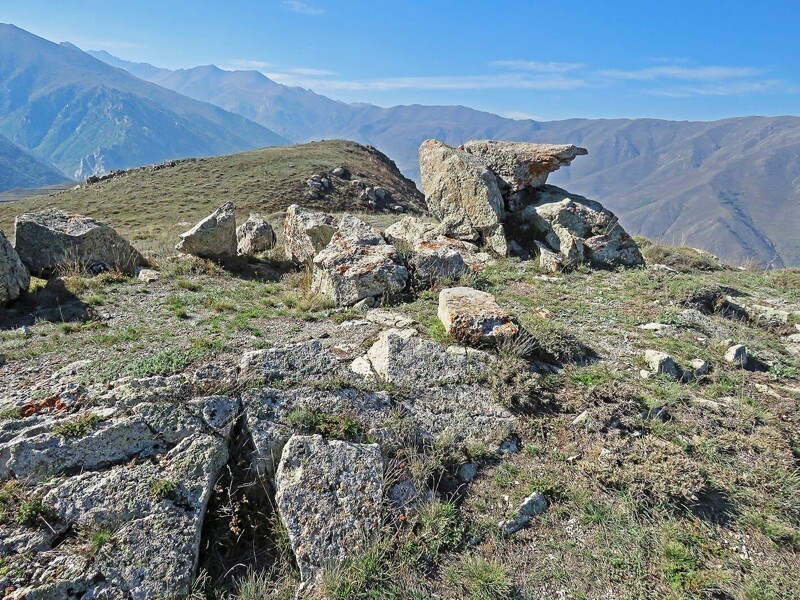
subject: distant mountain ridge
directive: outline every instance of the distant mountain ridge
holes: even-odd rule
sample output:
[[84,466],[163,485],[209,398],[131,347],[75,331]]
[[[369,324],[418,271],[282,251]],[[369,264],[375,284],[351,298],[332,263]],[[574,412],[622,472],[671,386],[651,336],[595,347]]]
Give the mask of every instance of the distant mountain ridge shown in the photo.
[[600,201],[618,214],[627,230],[646,236],[703,247],[731,262],[754,261],[775,266],[800,265],[800,143],[800,117],[746,117],[710,122],[679,122],[653,119],[571,120],[547,122],[515,120],[461,106],[400,106],[385,108],[364,104],[346,104],[301,88],[284,86],[255,71],[225,71],[211,65],[173,71],[139,63],[129,63],[104,52],[90,54],[164,87],[243,115],[297,142],[323,138],[346,138],[373,145],[392,157],[406,175],[418,180],[417,150],[422,140],[434,137],[456,146],[470,139],[495,139],[578,144],[589,148],[589,154],[551,176],[551,182]]
[[16,188],[31,188],[56,184],[66,182],[67,178],[52,166],[26,152],[21,148],[0,135],[0,192]]
[[136,166],[184,156],[206,156],[240,151],[268,145],[285,144],[287,140],[264,127],[212,105],[195,100],[132,76],[127,71],[109,66],[68,44],[57,45],[11,25],[0,25],[0,133],[29,153],[53,164],[66,175],[77,179],[114,169]]

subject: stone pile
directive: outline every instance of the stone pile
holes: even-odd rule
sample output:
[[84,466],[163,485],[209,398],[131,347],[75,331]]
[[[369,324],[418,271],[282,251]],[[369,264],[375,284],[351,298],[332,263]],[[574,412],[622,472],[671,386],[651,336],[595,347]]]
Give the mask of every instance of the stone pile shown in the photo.
[[[570,145],[550,145],[521,142],[471,141],[456,149],[437,140],[426,140],[419,149],[421,177],[430,213],[440,222],[435,233],[459,240],[478,244],[496,256],[518,255],[522,258],[537,256],[544,271],[557,271],[584,263],[603,268],[643,265],[644,261],[636,243],[620,226],[616,217],[598,203],[546,184],[548,174],[568,164],[576,157],[588,153],[585,149]],[[408,221],[403,228],[412,229]],[[431,232],[420,232],[430,238]]]

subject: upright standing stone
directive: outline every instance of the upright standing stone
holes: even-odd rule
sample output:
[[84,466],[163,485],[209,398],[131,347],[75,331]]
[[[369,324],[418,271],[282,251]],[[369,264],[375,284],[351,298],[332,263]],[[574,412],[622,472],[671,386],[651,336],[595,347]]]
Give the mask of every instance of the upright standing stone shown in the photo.
[[202,220],[190,230],[180,235],[181,240],[176,246],[176,250],[203,258],[223,260],[235,257],[237,253],[237,241],[235,217],[235,210],[233,202],[228,201],[213,213]]
[[1,229],[0,231],[0,307],[18,298],[22,291],[27,290],[30,283],[30,276],[27,269],[21,261],[17,253],[6,238]]

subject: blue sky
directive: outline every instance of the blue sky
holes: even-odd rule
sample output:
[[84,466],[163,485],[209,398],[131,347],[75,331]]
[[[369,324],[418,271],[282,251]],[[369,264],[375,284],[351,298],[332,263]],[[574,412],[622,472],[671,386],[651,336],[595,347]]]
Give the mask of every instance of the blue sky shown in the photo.
[[230,69],[247,68],[258,69],[281,83],[309,88],[339,100],[369,102],[384,106],[399,104],[461,104],[509,116],[545,119],[640,117],[704,120],[751,114],[769,115],[800,114],[800,0],[740,1],[736,0],[652,1],[593,0],[478,2],[467,0],[158,0],[0,0],[0,21],[10,22],[53,41],[70,41],[85,49],[104,49],[119,57],[174,68],[211,64]]

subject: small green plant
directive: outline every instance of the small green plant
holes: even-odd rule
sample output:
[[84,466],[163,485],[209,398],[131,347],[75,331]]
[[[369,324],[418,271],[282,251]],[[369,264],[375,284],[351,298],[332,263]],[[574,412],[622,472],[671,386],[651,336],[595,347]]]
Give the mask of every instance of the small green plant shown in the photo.
[[362,424],[347,414],[329,414],[313,410],[300,408],[292,411],[287,415],[287,424],[304,432],[320,434],[327,438],[354,441],[362,441],[365,437],[364,429]]
[[53,518],[53,514],[52,510],[46,507],[39,500],[32,500],[21,503],[18,507],[15,519],[17,524],[29,526],[36,525],[41,518],[46,521]]
[[90,413],[64,423],[53,426],[52,432],[66,438],[83,437],[98,423],[102,421],[101,417],[93,413]]
[[339,565],[325,570],[322,575],[322,586],[328,597],[334,600],[363,600],[378,598],[396,597],[391,594],[396,568],[391,562],[389,552],[385,543],[376,542],[355,554]]
[[499,562],[491,561],[479,556],[467,555],[451,565],[445,571],[445,577],[450,585],[462,589],[465,593],[464,597],[474,600],[499,600],[508,598],[515,589],[508,568]]
[[428,329],[428,334],[431,339],[436,342],[445,345],[450,345],[454,343],[447,331],[445,327],[440,320],[436,319],[430,325]]
[[179,279],[176,283],[178,287],[190,291],[196,292],[202,289],[202,285],[197,282],[184,279]]
[[451,501],[432,500],[423,504],[418,509],[417,521],[414,533],[402,548],[402,554],[415,565],[423,561],[431,563],[436,562],[443,551],[457,547],[463,538],[465,527],[455,504]]
[[89,541],[91,550],[93,554],[97,554],[101,549],[105,545],[111,540],[112,535],[110,531],[106,530],[99,530],[92,533]]
[[152,494],[157,498],[161,500],[170,499],[177,486],[175,481],[161,479],[163,480],[158,480],[152,483],[150,489]]

